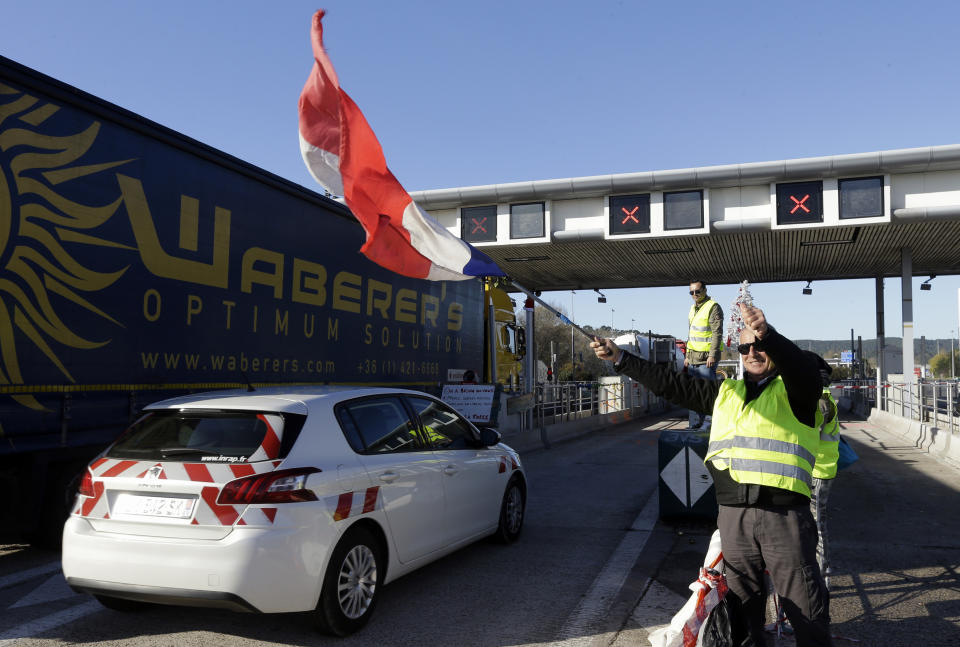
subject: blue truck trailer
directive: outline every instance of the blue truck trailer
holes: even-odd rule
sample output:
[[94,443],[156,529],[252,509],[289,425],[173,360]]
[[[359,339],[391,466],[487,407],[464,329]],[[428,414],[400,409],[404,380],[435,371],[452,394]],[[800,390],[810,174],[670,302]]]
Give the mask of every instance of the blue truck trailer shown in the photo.
[[[451,369],[479,369],[487,363],[484,286],[481,281],[429,282],[392,275],[358,253],[365,234],[346,206],[0,56],[0,486],[7,502],[0,513],[1,538],[55,544],[72,493],[71,480],[152,401],[185,392],[282,383],[361,383],[403,385],[428,391],[437,389]],[[288,146],[297,154],[296,138]]]

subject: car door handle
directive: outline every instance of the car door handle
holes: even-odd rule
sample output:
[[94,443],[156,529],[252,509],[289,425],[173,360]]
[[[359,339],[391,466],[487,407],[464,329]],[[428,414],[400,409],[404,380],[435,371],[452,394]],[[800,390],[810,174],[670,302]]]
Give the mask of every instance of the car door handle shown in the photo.
[[380,473],[379,478],[381,481],[389,483],[394,481],[398,475],[393,472],[385,472],[381,474]]
[[444,474],[451,476],[455,475],[459,470],[453,465],[447,465],[443,470]]

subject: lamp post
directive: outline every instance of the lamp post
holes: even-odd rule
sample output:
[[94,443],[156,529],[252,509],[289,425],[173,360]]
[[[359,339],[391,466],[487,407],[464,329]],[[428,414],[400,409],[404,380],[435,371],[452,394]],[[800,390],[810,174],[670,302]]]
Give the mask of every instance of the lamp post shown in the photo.
[[611,307],[611,336],[613,335],[614,329],[614,317],[615,309]]

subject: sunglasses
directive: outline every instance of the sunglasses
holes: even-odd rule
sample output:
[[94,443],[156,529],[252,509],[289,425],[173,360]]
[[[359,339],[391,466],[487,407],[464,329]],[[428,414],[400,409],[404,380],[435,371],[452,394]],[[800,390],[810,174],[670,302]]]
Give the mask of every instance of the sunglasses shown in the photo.
[[757,345],[756,341],[745,344],[740,344],[737,346],[738,352],[742,355],[747,355],[752,347],[754,348],[755,352],[763,352]]
[[693,290],[689,291],[690,296],[691,295],[695,295],[703,293],[703,289],[696,289],[698,290]]

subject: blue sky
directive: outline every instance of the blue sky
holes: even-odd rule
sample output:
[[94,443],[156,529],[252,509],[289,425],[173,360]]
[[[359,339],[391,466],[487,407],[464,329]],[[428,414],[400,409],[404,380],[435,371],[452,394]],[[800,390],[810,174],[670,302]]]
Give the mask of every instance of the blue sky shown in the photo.
[[[391,169],[408,190],[414,190],[759,161],[960,143],[956,114],[960,104],[955,27],[960,21],[960,5],[944,2],[630,2],[496,1],[488,2],[331,0],[326,2],[146,2],[51,0],[4,3],[1,54],[305,186],[317,188],[303,166],[298,150],[296,101],[311,66],[309,24],[314,9],[327,8],[325,41],[343,86],[361,107],[381,141]],[[851,329],[867,340],[877,334],[873,279],[814,283],[814,295],[800,296],[804,282],[753,286],[754,297],[783,332],[795,338],[849,338]],[[689,297],[685,287],[606,291],[607,304],[597,304],[595,293],[545,293],[549,301],[573,311],[577,322],[684,335]],[[924,276],[914,278],[915,335],[946,338],[957,332],[959,276],[936,278],[933,291],[918,291]],[[885,286],[886,335],[901,335],[900,279],[887,279]],[[737,286],[713,286],[712,294],[728,310]]]

